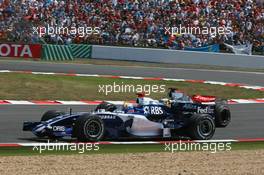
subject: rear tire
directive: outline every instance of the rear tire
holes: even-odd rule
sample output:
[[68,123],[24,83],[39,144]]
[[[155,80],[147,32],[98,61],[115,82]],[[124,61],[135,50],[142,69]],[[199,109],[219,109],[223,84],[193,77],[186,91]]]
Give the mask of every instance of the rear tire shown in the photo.
[[41,120],[42,121],[46,121],[61,115],[64,115],[65,113],[60,111],[52,110],[46,112],[42,115]]
[[190,119],[190,125],[188,129],[189,135],[190,138],[194,140],[208,140],[212,138],[215,132],[215,125],[214,121],[210,115],[206,114],[194,114]]
[[96,115],[85,115],[85,116],[78,118],[74,126],[74,131],[76,138],[77,136],[78,141],[84,141],[82,142],[91,141],[98,141],[102,139],[104,135],[105,129],[103,120],[98,116]]
[[229,107],[225,105],[221,104],[217,104],[215,110],[215,123],[216,127],[226,127],[231,121],[231,115]]
[[215,101],[216,105],[227,105],[228,103],[228,101],[224,99],[218,98],[217,97]]

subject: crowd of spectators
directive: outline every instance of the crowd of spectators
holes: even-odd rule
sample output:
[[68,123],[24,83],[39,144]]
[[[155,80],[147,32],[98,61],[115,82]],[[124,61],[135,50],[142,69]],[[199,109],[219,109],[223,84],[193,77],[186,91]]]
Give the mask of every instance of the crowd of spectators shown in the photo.
[[[263,0],[0,0],[0,38],[8,40],[9,42],[36,43],[41,42],[62,44],[73,43],[84,43],[110,45],[122,45],[146,47],[156,47],[182,49],[185,47],[198,47],[205,46],[217,43],[218,44],[227,43],[233,45],[249,43],[253,44],[254,48],[263,49],[264,43],[264,11]],[[65,34],[44,35],[40,37],[36,32],[33,32],[33,27],[48,26],[46,25],[57,27],[100,27],[100,34],[91,34],[81,37],[77,34]],[[232,32],[227,34],[213,36],[210,34],[192,34],[172,35],[165,32],[165,28],[177,26],[180,25],[190,27],[232,27]]]

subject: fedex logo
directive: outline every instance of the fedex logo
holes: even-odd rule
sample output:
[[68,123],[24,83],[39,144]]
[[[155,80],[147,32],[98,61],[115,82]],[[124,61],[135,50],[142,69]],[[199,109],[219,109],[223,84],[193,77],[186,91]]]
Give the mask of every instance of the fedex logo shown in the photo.
[[214,112],[214,109],[213,109],[208,106],[204,108],[203,108],[199,106],[197,109],[197,113],[204,114],[202,113],[206,113],[209,114]]

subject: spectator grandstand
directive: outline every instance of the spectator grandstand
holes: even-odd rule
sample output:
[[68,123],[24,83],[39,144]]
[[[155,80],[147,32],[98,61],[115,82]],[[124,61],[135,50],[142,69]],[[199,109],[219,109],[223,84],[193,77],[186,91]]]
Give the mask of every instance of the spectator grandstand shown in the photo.
[[[220,44],[227,43],[232,45],[252,43],[254,49],[263,53],[264,47],[264,9],[262,0],[252,1],[254,0],[0,0],[0,41],[27,43],[40,43],[40,42],[61,44],[76,43],[82,43],[108,45],[121,45],[147,47],[154,47],[180,49],[187,47],[200,47],[215,44]],[[171,26],[180,26],[178,25],[205,27],[232,27],[232,32],[229,34],[213,36],[212,35],[194,34],[172,35],[166,33],[165,28]],[[33,32],[33,27],[48,26],[72,27],[100,27],[100,34],[92,34],[81,37],[77,34],[64,34],[44,35],[40,37],[38,34]]]

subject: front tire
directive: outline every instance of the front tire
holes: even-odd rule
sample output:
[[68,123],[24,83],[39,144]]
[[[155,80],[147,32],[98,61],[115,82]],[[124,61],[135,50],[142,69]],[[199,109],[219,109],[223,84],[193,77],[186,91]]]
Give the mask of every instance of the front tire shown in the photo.
[[105,130],[104,123],[102,119],[99,116],[95,115],[85,115],[85,116],[78,118],[74,126],[74,132],[78,140],[81,141],[85,142],[88,141],[99,141],[103,138]]
[[210,115],[206,114],[194,114],[190,119],[190,125],[188,129],[189,135],[191,139],[196,140],[208,140],[212,138],[215,132],[215,125],[214,121]]

